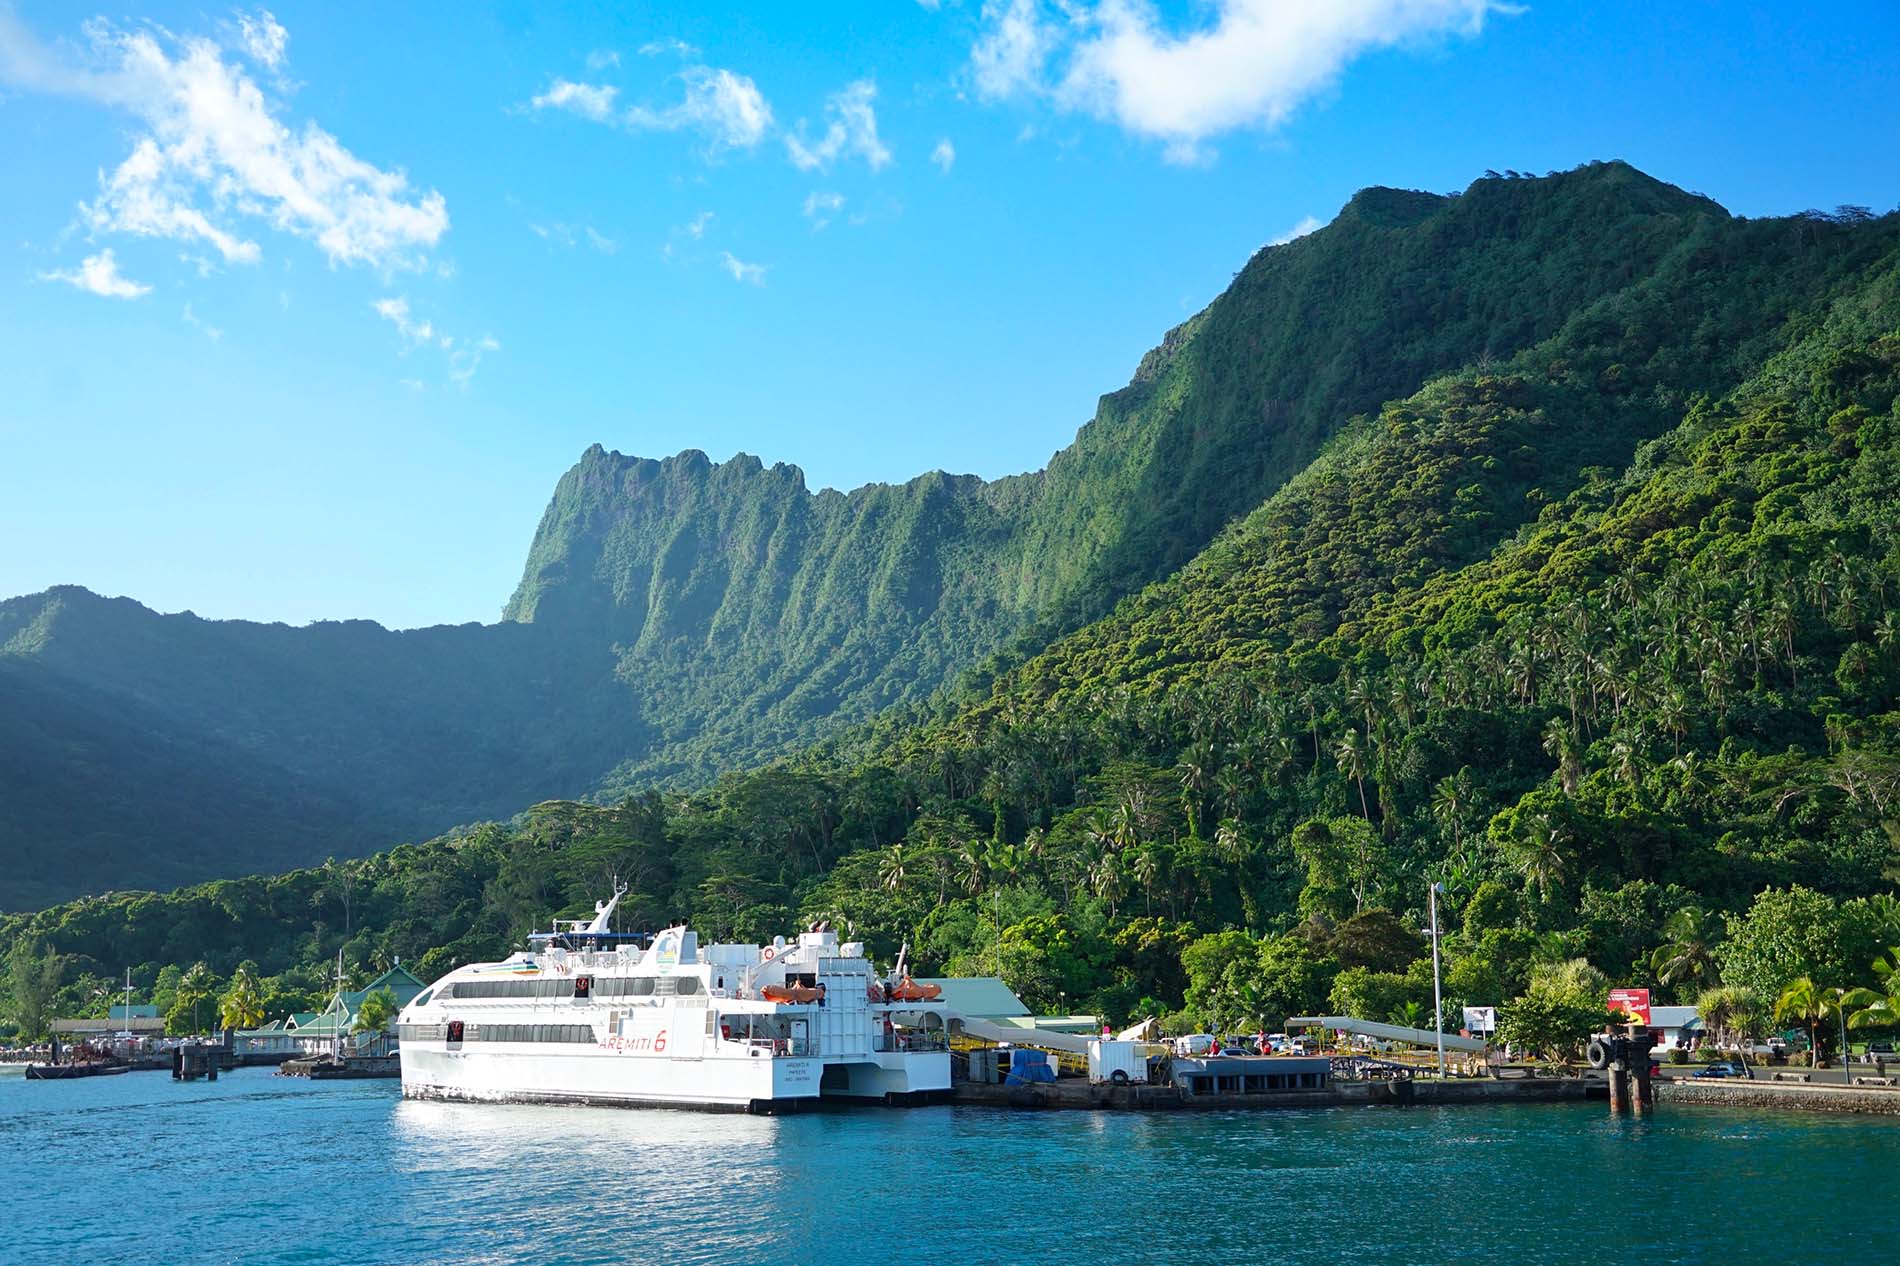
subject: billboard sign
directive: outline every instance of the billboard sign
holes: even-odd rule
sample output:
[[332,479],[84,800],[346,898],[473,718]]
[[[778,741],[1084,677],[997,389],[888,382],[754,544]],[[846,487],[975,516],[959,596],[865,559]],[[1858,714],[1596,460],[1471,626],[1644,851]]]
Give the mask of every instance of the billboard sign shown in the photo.
[[1464,1027],[1468,1033],[1489,1035],[1496,1032],[1496,1007],[1463,1007]]
[[1610,991],[1608,997],[1608,1011],[1628,1013],[1640,1024],[1649,1025],[1651,1020],[1650,990],[1646,988],[1617,988]]

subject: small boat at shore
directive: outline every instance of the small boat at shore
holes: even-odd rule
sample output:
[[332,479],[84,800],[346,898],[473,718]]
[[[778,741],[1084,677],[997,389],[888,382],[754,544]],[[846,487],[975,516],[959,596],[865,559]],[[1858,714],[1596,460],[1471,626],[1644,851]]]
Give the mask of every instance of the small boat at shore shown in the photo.
[[29,1080],[63,1080],[87,1077],[117,1075],[132,1071],[132,1066],[124,1063],[90,1062],[59,1064],[29,1064],[25,1066],[24,1075]]

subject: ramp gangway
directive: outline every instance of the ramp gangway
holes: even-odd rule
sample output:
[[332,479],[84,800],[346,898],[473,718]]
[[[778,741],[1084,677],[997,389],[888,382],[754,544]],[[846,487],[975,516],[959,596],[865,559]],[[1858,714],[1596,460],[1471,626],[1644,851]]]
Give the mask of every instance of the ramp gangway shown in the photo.
[[[1315,1027],[1424,1047],[1435,1047],[1440,1039],[1437,1031],[1363,1020],[1346,1016],[1302,1016],[1287,1018],[1287,1029]],[[1445,1050],[1469,1053],[1483,1053],[1488,1045],[1480,1039],[1466,1038],[1454,1033],[1445,1033],[1442,1039]]]

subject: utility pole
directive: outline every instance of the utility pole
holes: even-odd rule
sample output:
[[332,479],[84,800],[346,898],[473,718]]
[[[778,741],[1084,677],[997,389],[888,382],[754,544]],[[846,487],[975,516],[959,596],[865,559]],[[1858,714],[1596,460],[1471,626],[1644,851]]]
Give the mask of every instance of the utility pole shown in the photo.
[[1434,880],[1428,884],[1428,908],[1432,949],[1434,985],[1434,1024],[1437,1042],[1437,1071],[1441,1080],[1446,1074],[1444,1043],[1442,997],[1440,974],[1440,931],[1435,899],[1443,886]]

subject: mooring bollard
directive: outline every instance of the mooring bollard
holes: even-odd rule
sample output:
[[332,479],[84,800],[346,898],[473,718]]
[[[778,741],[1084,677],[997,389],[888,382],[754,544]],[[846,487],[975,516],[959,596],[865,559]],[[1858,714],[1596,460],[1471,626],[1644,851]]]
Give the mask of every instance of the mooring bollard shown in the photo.
[[1631,1024],[1623,1035],[1609,1030],[1591,1040],[1587,1052],[1589,1065],[1607,1072],[1611,1115],[1651,1115],[1656,1107],[1650,1057],[1655,1040],[1647,1029]]

